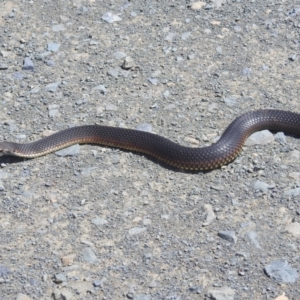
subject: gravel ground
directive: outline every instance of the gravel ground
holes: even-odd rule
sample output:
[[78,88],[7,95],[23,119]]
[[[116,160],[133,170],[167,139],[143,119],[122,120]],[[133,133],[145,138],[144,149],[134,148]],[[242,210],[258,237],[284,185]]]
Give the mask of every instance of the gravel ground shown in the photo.
[[[229,165],[210,172],[190,173],[172,169],[146,157],[121,150],[88,145],[74,147],[65,152],[30,160],[1,156],[0,185],[0,299],[130,299],[139,300],[162,299],[282,299],[300,299],[300,211],[299,207],[300,183],[300,138],[269,133],[253,146],[248,145],[237,159]],[[218,0],[205,2],[173,1],[118,1],[72,0],[68,1],[0,0],[0,118],[1,140],[27,142],[74,125],[97,124],[146,129],[184,145],[201,147],[213,143],[232,120],[245,112],[261,108],[274,108],[300,112],[300,55],[300,4],[291,0],[253,1],[245,0]]]

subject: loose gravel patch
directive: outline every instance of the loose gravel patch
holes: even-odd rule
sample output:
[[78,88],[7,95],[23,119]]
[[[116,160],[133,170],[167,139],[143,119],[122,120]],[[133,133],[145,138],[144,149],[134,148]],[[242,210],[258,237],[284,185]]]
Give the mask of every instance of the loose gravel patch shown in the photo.
[[[299,234],[300,212],[299,206],[300,188],[300,138],[267,132],[253,137],[236,160],[220,169],[209,172],[190,173],[172,169],[142,155],[93,145],[77,146],[62,152],[31,160],[2,156],[0,163],[0,299],[177,299],[274,299],[278,297],[299,300],[300,244]],[[0,2],[0,139],[28,143],[52,132],[79,125],[96,124],[140,129],[157,133],[183,145],[200,147],[214,143],[233,119],[250,110],[270,108],[300,112],[300,21],[300,7],[298,1],[250,1],[246,0],[182,1],[100,1],[88,0],[52,1],[24,1],[9,0]]]

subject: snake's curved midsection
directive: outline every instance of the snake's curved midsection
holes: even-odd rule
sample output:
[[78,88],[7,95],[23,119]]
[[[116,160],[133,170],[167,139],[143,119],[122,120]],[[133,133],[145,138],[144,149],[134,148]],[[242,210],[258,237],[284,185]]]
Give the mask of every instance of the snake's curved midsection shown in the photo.
[[26,144],[21,144],[9,142],[4,142],[0,143],[0,150],[7,154],[15,155],[21,157],[32,158],[44,155],[77,143],[97,144],[125,149],[146,154],[155,158],[167,164],[181,169],[198,170],[207,170],[217,168],[232,161],[241,151],[245,141],[251,134],[259,130],[268,129],[274,131],[283,131],[290,134],[300,135],[300,114],[279,110],[258,110],[244,114],[237,118],[230,124],[216,143],[208,147],[198,148],[192,148],[179,145],[161,136],[146,132],[129,129],[95,125],[89,125],[70,128],[56,133],[50,136],[34,142]]

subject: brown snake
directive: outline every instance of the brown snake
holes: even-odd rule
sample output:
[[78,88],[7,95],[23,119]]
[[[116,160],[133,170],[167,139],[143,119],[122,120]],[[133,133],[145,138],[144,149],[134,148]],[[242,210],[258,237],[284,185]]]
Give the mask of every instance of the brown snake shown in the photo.
[[274,131],[283,131],[290,134],[300,135],[300,114],[287,111],[277,110],[259,110],[247,113],[238,117],[230,124],[216,143],[210,146],[201,148],[192,148],[179,145],[161,136],[146,132],[130,129],[93,125],[80,126],[66,129],[44,138],[31,143],[23,144],[8,142],[0,142],[0,151],[2,155],[12,155],[27,158],[33,158],[47,154],[77,143],[82,144],[97,144],[125,149],[146,154],[176,168],[192,170],[208,170],[217,168],[234,160],[241,151],[245,140],[253,133],[260,130],[268,129]]

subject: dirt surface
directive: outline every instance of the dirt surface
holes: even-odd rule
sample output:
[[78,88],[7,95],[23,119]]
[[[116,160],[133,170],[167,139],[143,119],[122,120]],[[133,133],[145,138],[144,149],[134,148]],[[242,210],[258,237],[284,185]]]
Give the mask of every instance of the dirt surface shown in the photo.
[[[207,173],[190,173],[172,169],[146,157],[121,150],[88,145],[72,148],[69,156],[50,155],[32,160],[18,159],[6,156],[1,157],[0,184],[0,299],[132,299],[139,300],[162,299],[274,299],[284,294],[281,299],[300,299],[300,221],[299,196],[300,179],[299,162],[300,138],[281,136],[265,145],[247,146],[236,160],[227,166]],[[97,124],[135,128],[142,126],[183,145],[198,147],[212,144],[233,119],[245,112],[262,108],[274,108],[300,112],[299,94],[300,72],[300,4],[293,0],[269,1],[217,1],[198,3],[183,1],[21,1],[1,0],[0,5],[0,140],[27,142],[74,125]],[[266,267],[279,260],[284,262],[275,275],[267,274]]]

